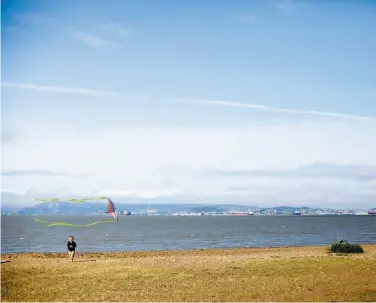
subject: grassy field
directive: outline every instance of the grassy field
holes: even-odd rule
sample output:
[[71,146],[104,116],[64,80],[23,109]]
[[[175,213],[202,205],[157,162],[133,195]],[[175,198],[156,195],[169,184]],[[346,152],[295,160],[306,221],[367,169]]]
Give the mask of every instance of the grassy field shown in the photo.
[[360,255],[342,256],[328,256],[324,247],[319,247],[211,250],[118,253],[84,253],[73,262],[68,262],[66,254],[36,254],[2,255],[2,259],[11,261],[1,264],[1,273],[2,301],[175,301],[334,301],[376,301],[376,245],[363,245],[365,253]]

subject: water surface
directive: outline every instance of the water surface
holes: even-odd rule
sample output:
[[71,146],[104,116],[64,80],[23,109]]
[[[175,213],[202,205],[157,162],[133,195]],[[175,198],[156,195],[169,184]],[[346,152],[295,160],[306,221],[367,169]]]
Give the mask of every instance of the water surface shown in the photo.
[[[1,253],[26,252],[65,252],[67,239],[70,234],[75,236],[79,251],[125,251],[148,250],[181,249],[211,248],[248,247],[290,246],[321,245],[327,245],[342,237],[352,243],[376,243],[376,216],[291,216],[211,217],[167,217],[161,216],[129,217],[120,217],[118,223],[105,223],[83,228],[58,226],[54,227],[45,227],[34,220],[35,216],[1,216]],[[86,224],[104,218],[92,216],[75,217],[65,216],[43,216],[38,218],[47,221],[61,221],[79,224]]]

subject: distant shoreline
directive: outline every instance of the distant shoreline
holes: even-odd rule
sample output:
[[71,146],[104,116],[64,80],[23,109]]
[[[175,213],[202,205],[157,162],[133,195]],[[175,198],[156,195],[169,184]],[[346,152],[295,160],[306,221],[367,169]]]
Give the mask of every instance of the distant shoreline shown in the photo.
[[[183,215],[161,214],[154,215],[140,214],[136,214],[126,215],[121,214],[117,215],[122,218],[123,217],[169,217],[173,218],[190,217],[224,217],[238,218],[273,217],[376,217],[375,214],[334,214],[302,214],[298,215],[292,214],[265,214],[243,215],[229,215],[225,214],[211,215]],[[69,214],[65,215],[51,214],[8,214],[1,214],[2,217],[63,217],[106,217],[105,215],[99,214]]]
[[[326,255],[326,249],[329,245],[322,244],[324,245],[284,246],[253,247],[220,248],[183,249],[163,250],[146,250],[124,251],[82,251],[76,250],[79,256],[101,257],[104,256],[111,258],[116,258],[150,256],[193,255],[191,256],[204,255],[216,255],[221,254],[232,255],[248,253],[262,253],[269,252],[267,253],[286,251],[297,252],[301,252],[305,251],[308,252],[311,250],[316,252],[319,250],[323,250]],[[18,258],[66,258],[66,252],[16,252],[14,253],[2,253],[1,257],[5,259]],[[376,251],[376,243],[364,243],[360,245],[366,249],[369,248]]]

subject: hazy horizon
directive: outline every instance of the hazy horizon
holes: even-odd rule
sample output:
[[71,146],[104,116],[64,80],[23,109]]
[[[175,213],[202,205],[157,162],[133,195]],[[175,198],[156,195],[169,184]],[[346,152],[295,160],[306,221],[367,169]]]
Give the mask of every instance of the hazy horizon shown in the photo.
[[[272,203],[265,204],[265,203],[250,202],[246,203],[225,202],[207,201],[200,201],[188,200],[178,201],[162,199],[146,200],[134,200],[124,197],[111,197],[112,200],[118,208],[124,205],[142,205],[146,207],[156,205],[184,206],[188,205],[197,206],[226,206],[224,205],[233,206],[243,206],[246,208],[265,208],[288,207],[299,209],[307,207],[311,208],[332,209],[345,209],[349,210],[354,209],[372,209],[376,208],[375,204],[368,206],[363,203],[350,203],[337,205],[333,207],[324,203],[319,204],[311,203],[288,203],[284,204]],[[31,207],[44,204],[45,203],[60,203],[76,205],[81,205],[85,203],[94,204],[101,204],[106,205],[106,202],[95,200],[80,203],[68,202],[69,198],[60,198],[62,202],[55,202],[51,201],[47,202],[30,201],[21,196],[13,199],[9,196],[2,200],[1,207],[12,208],[18,208]],[[21,200],[16,200],[17,198],[21,198]]]

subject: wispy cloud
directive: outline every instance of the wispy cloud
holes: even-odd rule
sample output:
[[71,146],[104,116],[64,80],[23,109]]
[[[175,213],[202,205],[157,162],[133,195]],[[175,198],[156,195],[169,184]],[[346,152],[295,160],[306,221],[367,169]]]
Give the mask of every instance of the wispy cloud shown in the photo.
[[253,14],[249,14],[241,16],[237,19],[241,22],[246,23],[250,23],[255,21],[256,20],[256,16]]
[[15,177],[22,176],[43,176],[58,177],[79,178],[84,178],[87,176],[84,174],[75,174],[60,172],[56,172],[45,170],[13,170],[9,171],[5,171],[0,174],[3,176]]
[[269,106],[257,104],[236,102],[228,101],[215,100],[193,99],[183,99],[178,98],[174,99],[164,99],[172,102],[187,103],[216,106],[231,107],[249,109],[264,111],[274,112],[278,112],[292,114],[308,115],[325,116],[333,117],[338,118],[352,119],[361,120],[376,120],[376,117],[370,116],[366,116],[347,114],[335,112],[330,112],[311,110],[292,109],[280,108]]
[[16,34],[20,32],[27,31],[31,27],[45,27],[56,32],[63,28],[62,27],[61,24],[52,18],[48,17],[35,13],[27,12],[29,13],[16,13],[12,15],[13,24],[8,24],[4,27],[4,31],[11,34]]
[[101,49],[110,46],[116,47],[120,47],[121,45],[120,43],[100,37],[100,36],[93,35],[89,33],[82,30],[72,30],[72,35],[77,39],[91,47]]
[[296,8],[297,2],[296,0],[272,0],[271,3],[272,6],[277,9],[282,11],[290,13],[291,12]]
[[28,12],[30,13],[25,13],[21,14],[17,13],[12,15],[12,17],[16,24],[21,27],[27,27],[31,25],[43,26],[47,24],[52,25],[52,24],[56,25],[60,25],[59,24],[55,19],[48,17],[36,13],[32,13]]
[[[259,104],[217,100],[196,99],[186,98],[157,98],[155,99],[161,102],[184,103],[193,104],[215,106],[240,108],[244,109],[292,114],[299,115],[308,115],[323,116],[337,118],[359,120],[376,120],[376,116],[366,116],[333,112],[329,112],[314,110],[307,110],[287,108],[281,108]],[[2,86],[16,89],[20,89],[42,91],[61,93],[78,94],[119,97],[124,95],[118,92],[81,88],[71,88],[55,86],[49,86],[30,84],[25,84],[9,82],[1,82]],[[154,98],[143,97],[141,98],[135,98],[139,101],[147,101]]]
[[297,169],[291,170],[206,170],[204,174],[215,176],[216,175],[220,176],[255,177],[278,178],[328,178],[343,179],[361,181],[369,181],[376,180],[376,165],[367,166],[357,165],[347,165],[325,164],[316,163],[311,165],[298,167]]
[[111,23],[101,24],[99,27],[103,32],[112,37],[119,40],[123,40],[129,37],[133,34],[133,31],[128,28],[122,23],[119,23],[113,22]]
[[100,196],[124,197],[135,197],[145,199],[152,199],[166,197],[170,197],[175,196],[178,192],[174,190],[164,190],[160,189],[162,190],[107,190],[101,191],[97,194]]
[[91,47],[95,48],[100,49],[108,47],[121,47],[125,39],[131,36],[133,32],[129,29],[125,27],[122,23],[112,22],[99,25],[98,28],[93,28],[92,30],[95,34],[87,31],[75,29],[71,29],[71,34],[77,39]]
[[121,47],[124,39],[131,35],[132,31],[124,26],[123,24],[114,22],[101,25],[94,25],[89,29],[76,28],[76,27],[64,24],[58,20],[38,14],[32,13],[27,13],[23,14],[17,14],[13,15],[14,24],[9,26],[7,30],[16,31],[20,29],[26,29],[31,26],[41,26],[51,28],[52,26],[56,30],[68,35],[73,38],[90,47],[97,49],[101,49],[109,47]]
[[97,90],[93,89],[75,88],[69,88],[54,86],[47,86],[31,84],[26,84],[7,82],[1,82],[2,86],[11,88],[29,90],[43,91],[60,93],[79,94],[91,95],[112,96],[119,96],[120,94],[116,92]]
[[11,142],[15,137],[15,131],[13,131],[7,128],[3,125],[1,131],[1,143],[3,144]]

